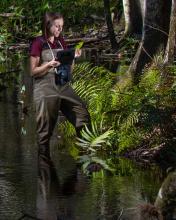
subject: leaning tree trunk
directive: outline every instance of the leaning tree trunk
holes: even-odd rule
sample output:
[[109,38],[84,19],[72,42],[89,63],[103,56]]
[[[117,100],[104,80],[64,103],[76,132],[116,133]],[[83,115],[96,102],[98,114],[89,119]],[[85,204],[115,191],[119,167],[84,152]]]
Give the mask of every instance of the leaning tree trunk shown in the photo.
[[161,46],[165,48],[167,43],[169,27],[170,14],[171,2],[173,0],[162,1],[164,0],[145,0],[144,3],[144,9],[145,7],[144,16],[144,22],[142,39],[136,54],[129,68],[129,72],[131,73],[133,78],[133,81],[136,85],[139,81],[139,80],[142,70],[146,64],[152,61],[153,57]]
[[142,34],[142,23],[143,25],[142,16],[142,9],[141,5],[140,0],[123,0],[124,15],[125,19],[125,36],[128,35],[138,35]]
[[110,9],[110,5],[109,0],[104,0],[104,8],[106,20],[107,25],[108,29],[109,36],[112,49],[117,49],[118,47],[118,46],[115,35],[112,21]]
[[172,9],[171,14],[170,27],[168,40],[165,56],[165,63],[172,63],[174,60],[174,56],[176,53],[176,0],[172,0]]

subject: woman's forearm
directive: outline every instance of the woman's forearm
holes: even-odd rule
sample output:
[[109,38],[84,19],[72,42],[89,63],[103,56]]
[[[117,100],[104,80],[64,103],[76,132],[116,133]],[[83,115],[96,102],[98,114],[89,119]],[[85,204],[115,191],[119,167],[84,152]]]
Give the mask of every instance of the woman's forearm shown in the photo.
[[31,75],[35,77],[36,76],[41,76],[46,75],[51,68],[54,68],[52,67],[51,67],[49,63],[47,63],[43,64],[43,65],[32,68],[31,69]]
[[30,69],[31,75],[35,77],[35,76],[39,76],[39,77],[47,74],[50,69],[51,71],[51,69],[56,67],[61,64],[58,61],[52,60],[48,62],[41,64],[43,65],[38,64],[40,63],[40,58],[38,57],[31,57],[30,60]]

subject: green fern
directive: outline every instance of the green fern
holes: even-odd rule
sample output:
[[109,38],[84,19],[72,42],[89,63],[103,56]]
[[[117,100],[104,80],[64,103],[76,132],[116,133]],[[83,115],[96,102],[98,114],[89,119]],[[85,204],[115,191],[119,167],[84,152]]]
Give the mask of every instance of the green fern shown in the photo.
[[153,58],[153,62],[156,67],[163,67],[165,59],[164,52],[164,50],[159,50],[159,51]]
[[78,95],[86,101],[91,99],[99,90],[100,92],[100,89],[95,85],[89,84],[88,85],[86,81],[80,80],[76,82],[73,85],[73,87]]
[[109,139],[113,132],[114,131],[110,129],[104,132],[100,132],[96,123],[92,123],[92,130],[90,131],[86,125],[85,129],[82,132],[82,138],[77,138],[77,140],[78,140],[76,144],[84,149],[88,151],[94,152],[104,145],[109,145]]
[[129,128],[134,126],[137,122],[139,122],[140,113],[136,112],[131,112],[133,113],[130,113],[121,125],[120,128],[121,130],[125,130],[129,129]]
[[161,74],[158,68],[154,67],[153,67],[149,69],[142,75],[142,77],[139,85],[142,89],[142,86],[147,91],[153,92],[157,88],[160,83],[161,78]]
[[88,108],[91,115],[92,120],[98,122],[99,124],[102,119],[102,115],[111,108],[111,100],[112,98],[110,89],[111,90],[115,76],[116,75],[112,73],[103,67],[94,67],[89,63],[83,63],[81,64],[75,65],[74,71],[73,74],[73,87],[79,96],[88,104]]
[[[89,112],[91,116],[91,120],[99,124],[101,123],[104,113],[110,109],[111,107],[111,92],[106,92],[111,89],[114,78],[114,75],[103,67],[94,67],[89,63],[83,63],[81,64],[75,65],[74,70],[73,77],[73,81],[72,85],[77,94],[87,103]],[[72,135],[73,133],[74,135],[74,130],[72,126],[71,127],[69,123],[64,123],[60,126],[62,131],[63,130],[67,137]],[[99,134],[96,135],[99,136]]]
[[67,120],[65,121],[60,124],[59,125],[59,130],[63,135],[64,133],[64,137],[68,137],[66,138],[74,136],[76,133],[74,126],[68,121]]
[[119,132],[118,137],[119,144],[118,145],[118,151],[119,153],[131,148],[136,148],[140,143],[143,138],[143,134],[142,131],[134,127],[132,127],[127,130],[121,130],[123,131]]
[[83,62],[85,63],[78,64],[74,66],[73,73],[73,81],[79,80],[81,78],[90,78],[91,74],[92,76],[93,74],[97,68],[98,67],[92,67],[92,64],[87,62]]

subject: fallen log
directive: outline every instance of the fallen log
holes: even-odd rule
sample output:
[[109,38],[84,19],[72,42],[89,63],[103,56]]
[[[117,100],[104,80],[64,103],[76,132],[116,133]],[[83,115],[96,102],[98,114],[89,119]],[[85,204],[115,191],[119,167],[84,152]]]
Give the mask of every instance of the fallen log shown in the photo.
[[0,13],[0,17],[11,17],[15,16],[15,13]]
[[8,18],[13,17],[18,18],[16,17],[20,18],[19,17],[21,18],[25,18],[25,16],[14,14],[16,13],[0,13],[0,17],[4,17]]
[[[95,42],[99,41],[98,42],[103,40],[108,39],[108,36],[104,36],[104,37],[99,38],[101,37],[85,38],[78,38],[68,39],[64,40],[67,42],[65,43],[72,44],[77,43],[81,41],[82,41],[86,44]],[[23,49],[29,48],[29,43],[16,43],[18,44],[13,44],[9,45],[5,44],[0,44],[0,49],[4,50],[6,49],[10,50]]]
[[8,50],[13,50],[20,49],[24,49],[29,48],[29,43],[18,43],[20,44],[15,44],[8,47]]
[[108,38],[108,36],[103,36],[105,37],[94,37],[90,38],[92,37],[88,38],[84,38],[86,37],[81,38],[80,36],[80,38],[66,39],[66,41],[68,44],[71,43],[76,43],[80,41],[83,41],[85,43],[90,43],[103,40]]

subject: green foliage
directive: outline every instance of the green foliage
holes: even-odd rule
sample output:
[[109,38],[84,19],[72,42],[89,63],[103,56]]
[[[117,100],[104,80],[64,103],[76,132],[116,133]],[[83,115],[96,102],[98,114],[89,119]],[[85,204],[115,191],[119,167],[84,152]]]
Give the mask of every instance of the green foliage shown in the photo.
[[134,128],[134,125],[133,127],[127,130],[121,130],[118,135],[118,150],[119,152],[123,152],[131,148],[135,148],[138,147],[142,140],[143,136],[141,133],[141,131]]
[[91,173],[98,172],[104,170],[111,171],[109,172],[114,172],[115,170],[112,166],[108,164],[108,160],[104,160],[99,158],[95,156],[87,155],[83,155],[85,156],[80,156],[79,159],[79,163],[82,164],[82,169],[85,174],[90,175]]
[[150,69],[144,73],[141,79],[140,84],[141,87],[146,88],[144,89],[149,91],[147,92],[155,92],[153,91],[157,90],[157,88],[161,80],[161,74],[159,70],[160,69],[154,68],[152,68]]
[[121,123],[120,128],[122,130],[127,130],[132,127],[139,121],[140,113],[138,112],[133,112],[131,113],[125,118],[124,122]]
[[108,111],[110,107],[112,102],[111,101],[112,97],[111,95],[111,91],[110,91],[114,82],[115,76],[116,75],[112,73],[106,69],[102,67],[92,67],[91,64],[87,63],[83,63],[75,66],[73,74],[73,87],[78,94],[88,105],[92,120],[97,122],[100,123],[104,117],[107,109]]
[[[109,71],[102,67],[94,67],[89,63],[83,63],[75,66],[73,74],[73,87],[77,93],[88,105],[89,111],[91,115],[92,121],[92,128],[85,127],[82,132],[82,138],[77,138],[77,144],[81,150],[82,150],[86,153],[90,154],[94,154],[103,149],[106,150],[110,143],[110,139],[113,133],[112,127],[103,122],[106,118],[106,109],[110,110],[109,109],[111,102],[111,93],[106,92],[111,89],[114,79],[114,74],[110,73]],[[70,125],[68,122],[64,122],[60,127],[60,128],[65,135],[65,138],[74,134],[72,131],[74,131],[73,126],[70,130]]]
[[[87,139],[87,145],[91,144],[91,147],[95,145],[100,141],[105,140],[109,136],[111,132],[110,127],[106,125],[103,128],[102,121],[105,121],[106,108],[108,111],[111,104],[111,92],[106,92],[111,89],[115,76],[115,75],[110,72],[106,69],[102,67],[94,67],[89,63],[83,63],[78,65],[75,65],[73,73],[73,87],[77,93],[88,105],[89,110],[93,123],[91,132],[93,132],[91,138],[93,139]],[[67,122],[60,126],[62,132],[67,136],[72,136],[75,132],[72,126]],[[82,133],[86,136],[86,131],[89,135],[88,128],[85,129],[87,130]]]
[[136,38],[129,37],[127,37],[120,42],[120,47],[118,51],[118,55],[121,59],[122,64],[127,65],[127,64],[130,65],[131,61],[135,54],[139,43],[139,40],[134,39]]
[[124,82],[121,80],[115,82],[114,74],[101,67],[94,67],[92,68],[90,64],[85,64],[77,65],[74,72],[74,86],[79,95],[87,102],[92,119],[93,122],[99,125],[103,119],[103,131],[108,131],[109,129],[113,131],[111,134],[105,133],[101,136],[101,128],[97,127],[98,133],[87,130],[83,132],[84,139],[79,141],[79,145],[93,152],[97,150],[100,144],[93,148],[91,146],[93,142],[97,138],[103,139],[102,143],[104,144],[104,137],[111,135],[108,141],[110,146],[117,146],[114,149],[118,152],[123,152],[129,149],[138,147],[144,144],[154,147],[166,142],[174,137],[174,127],[176,123],[174,115],[176,86],[175,79],[175,67],[165,67],[161,65],[158,57],[158,62],[151,66],[145,69],[138,86],[133,86],[127,83],[125,87],[120,85]]
[[64,135],[65,138],[69,138],[73,136],[75,136],[76,133],[75,130],[74,126],[68,121],[67,120],[65,121],[60,124],[59,125],[59,133],[65,134]]
[[[11,15],[6,17],[7,16],[0,17],[0,21],[2,25],[0,29],[1,36],[9,34],[11,39],[7,38],[12,42],[27,39],[32,36],[38,35],[41,28],[41,21],[44,13],[47,11],[61,12],[65,19],[65,25],[67,29],[72,27],[73,25],[78,24],[82,23],[82,29],[86,22],[86,18],[93,14],[97,13],[103,15],[103,2],[99,0],[94,1],[86,0],[75,1],[71,0],[50,0],[49,2],[45,0],[40,1],[36,1],[32,0],[31,1],[25,0],[21,1],[19,0],[15,1],[11,1],[3,0],[1,3],[0,13],[11,13]],[[70,10],[67,9],[72,9],[70,14]]]
[[81,49],[84,43],[85,42],[81,41],[75,46],[75,49]]
[[113,130],[110,130],[110,129],[104,132],[102,130],[102,125],[98,130],[97,124],[92,122],[92,126],[90,131],[86,125],[82,132],[82,138],[77,138],[78,140],[77,145],[81,147],[85,150],[89,152],[96,152],[99,148],[99,150],[101,149],[102,151],[102,146],[105,145],[109,145],[109,141],[111,134],[112,136]]

